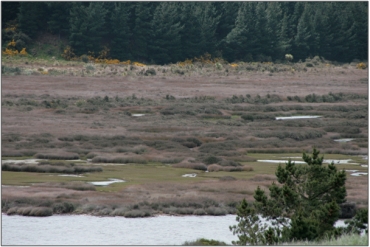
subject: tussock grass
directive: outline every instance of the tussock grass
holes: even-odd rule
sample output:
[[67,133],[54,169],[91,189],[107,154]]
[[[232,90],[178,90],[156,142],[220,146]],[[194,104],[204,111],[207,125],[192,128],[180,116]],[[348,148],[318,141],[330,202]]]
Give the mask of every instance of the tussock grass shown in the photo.
[[336,240],[335,238],[323,240],[321,241],[297,241],[289,243],[283,243],[283,245],[289,245],[300,246],[302,245],[315,246],[315,245],[322,246],[368,246],[369,242],[368,241],[368,236],[369,235],[365,234],[361,236],[357,234],[345,234],[341,236],[339,236]]
[[13,207],[7,210],[9,211],[5,212],[9,215],[13,215],[32,216],[37,216],[39,217],[50,216],[53,214],[53,210],[47,207]]
[[116,163],[123,164],[130,163],[143,164],[147,164],[148,162],[146,159],[140,156],[130,157],[119,157],[111,158],[99,156],[95,157],[92,160],[93,163]]
[[79,166],[72,164],[74,163],[69,164],[65,163],[58,163],[54,164],[50,163],[35,164],[17,163],[4,163],[6,164],[2,164],[2,170],[4,171],[21,172],[26,172],[49,173],[60,173],[73,174],[78,173],[97,172],[101,172],[104,170],[100,167],[92,166]]
[[180,164],[176,164],[172,165],[172,167],[179,168],[193,169],[197,170],[201,170],[205,171],[207,170],[207,166],[205,164],[199,163],[178,163]]
[[194,241],[187,241],[182,244],[184,246],[226,246],[227,244],[225,242],[221,241],[217,241],[217,240],[200,238]]
[[124,213],[124,217],[129,218],[146,217],[152,216],[152,212],[149,210],[142,210],[135,209],[127,211]]
[[253,171],[253,169],[252,167],[244,166],[222,166],[215,164],[211,165],[210,164],[207,168],[209,172],[213,172],[224,171],[228,172],[245,171]]
[[80,181],[71,181],[69,182],[59,182],[61,183],[55,182],[51,182],[39,184],[36,186],[43,187],[48,187],[63,188],[80,191],[96,191],[96,187],[94,185]]
[[70,153],[51,154],[42,153],[38,153],[34,155],[35,158],[40,159],[44,159],[61,160],[75,160],[80,158],[78,154]]

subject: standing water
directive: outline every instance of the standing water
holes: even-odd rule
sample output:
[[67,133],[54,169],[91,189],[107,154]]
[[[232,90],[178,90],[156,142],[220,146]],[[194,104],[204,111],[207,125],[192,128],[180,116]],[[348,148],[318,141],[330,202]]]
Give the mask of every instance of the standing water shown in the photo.
[[[212,239],[225,242],[227,245],[238,238],[229,230],[229,226],[237,224],[236,219],[236,215],[216,216],[161,216],[145,218],[103,217],[84,215],[76,215],[41,217],[11,216],[2,214],[2,245],[33,245],[37,246],[44,245],[181,245],[187,241],[194,241],[200,238]],[[336,222],[336,226],[345,226],[343,219]]]
[[228,244],[237,239],[229,229],[229,225],[236,225],[235,215],[217,216],[161,216],[145,218],[102,217],[83,215],[77,215],[41,217],[9,216],[2,214],[2,245],[108,245],[180,245],[187,241],[193,241],[200,238],[212,239],[222,241]]

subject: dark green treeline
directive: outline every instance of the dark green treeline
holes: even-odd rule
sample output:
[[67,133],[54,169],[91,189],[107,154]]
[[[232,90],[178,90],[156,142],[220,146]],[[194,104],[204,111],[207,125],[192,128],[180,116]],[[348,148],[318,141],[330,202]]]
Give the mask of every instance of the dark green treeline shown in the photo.
[[368,2],[257,2],[231,2],[226,2],[2,2],[2,29],[10,22],[17,22],[20,30],[34,40],[40,32],[50,32],[68,39],[70,45],[77,55],[87,54],[89,51],[97,53],[107,46],[110,50],[110,57],[122,60],[132,60],[152,63],[163,64],[181,61],[208,53],[217,57],[222,57],[230,62],[239,60],[246,61],[257,61],[282,60],[287,53],[292,54],[295,60],[303,59],[317,55],[333,61],[349,62],[354,59],[367,60],[368,54]]

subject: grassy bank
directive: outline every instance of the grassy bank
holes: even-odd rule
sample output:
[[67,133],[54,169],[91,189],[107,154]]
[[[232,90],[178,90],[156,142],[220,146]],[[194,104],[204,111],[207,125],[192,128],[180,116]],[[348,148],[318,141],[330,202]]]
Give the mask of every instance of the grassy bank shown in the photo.
[[[299,242],[285,243],[281,245],[306,246],[333,246],[367,246],[368,244],[368,235],[364,235],[360,236],[356,234],[352,234],[354,235],[343,235],[339,237],[336,239],[329,239],[317,242],[308,241],[304,242]],[[224,242],[215,240],[202,239],[198,239],[194,241],[187,241],[181,245],[188,246],[213,246],[224,245],[222,246],[228,245]]]

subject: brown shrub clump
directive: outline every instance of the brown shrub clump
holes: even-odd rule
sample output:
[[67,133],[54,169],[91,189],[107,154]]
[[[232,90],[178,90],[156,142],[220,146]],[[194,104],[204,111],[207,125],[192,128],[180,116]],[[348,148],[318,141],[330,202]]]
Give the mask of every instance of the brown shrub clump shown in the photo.
[[244,166],[237,166],[239,167],[231,166],[222,166],[215,164],[213,164],[208,166],[208,171],[211,172],[225,171],[229,172],[242,171],[253,171],[253,169],[252,167]]

